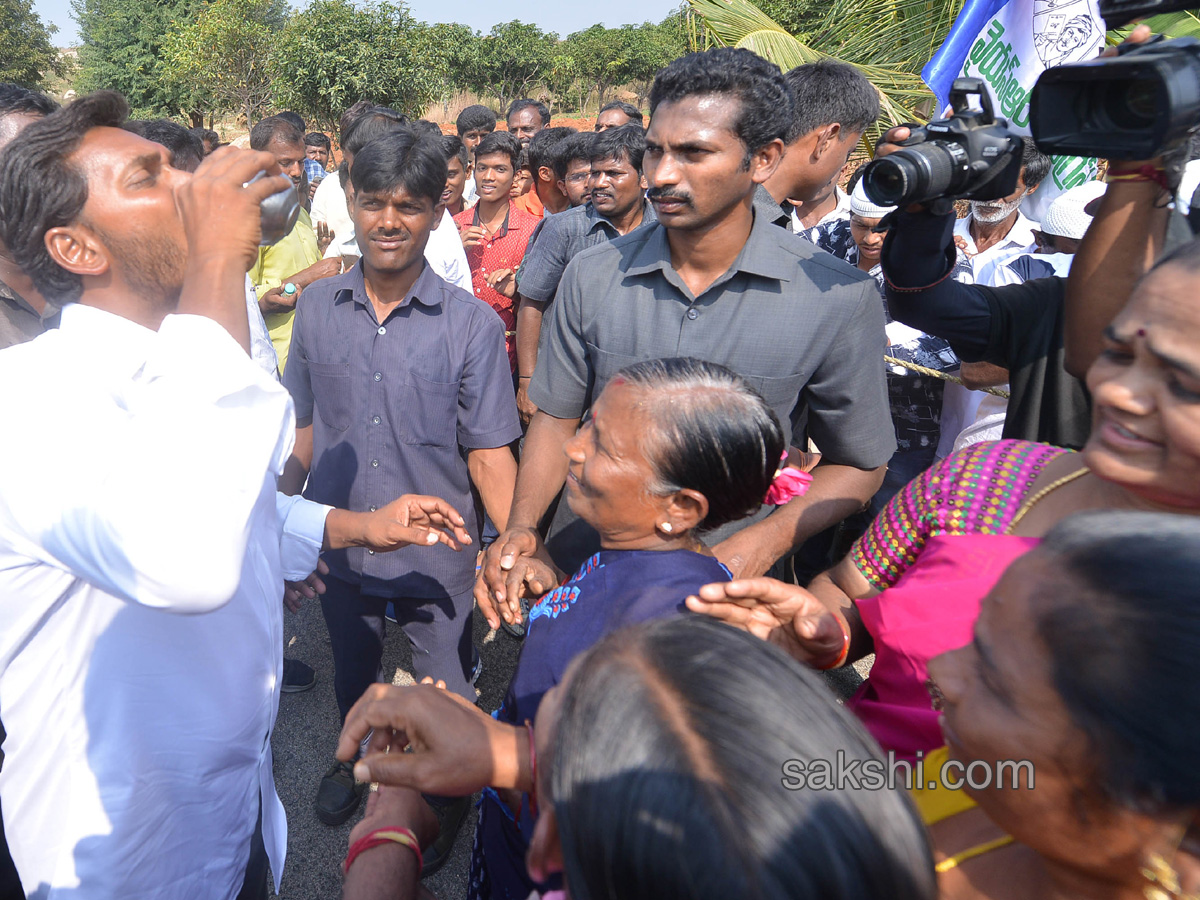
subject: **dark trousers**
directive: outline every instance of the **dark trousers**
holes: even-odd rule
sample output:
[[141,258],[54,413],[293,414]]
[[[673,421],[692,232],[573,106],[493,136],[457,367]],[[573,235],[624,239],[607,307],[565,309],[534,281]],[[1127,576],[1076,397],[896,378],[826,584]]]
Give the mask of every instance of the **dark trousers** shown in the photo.
[[235,900],[268,900],[268,875],[269,863],[265,848],[262,829],[261,799],[260,808],[254,832],[251,839],[250,853],[243,885]]
[[326,575],[326,592],[321,598],[322,609],[333,647],[335,693],[340,715],[343,722],[351,707],[374,682],[390,682],[383,670],[384,615],[388,600],[392,600],[399,625],[412,645],[414,675],[418,681],[427,676],[444,681],[449,690],[475,703],[475,692],[467,677],[471,663],[471,621],[474,595],[470,589],[457,596],[425,600],[363,596],[358,586]]

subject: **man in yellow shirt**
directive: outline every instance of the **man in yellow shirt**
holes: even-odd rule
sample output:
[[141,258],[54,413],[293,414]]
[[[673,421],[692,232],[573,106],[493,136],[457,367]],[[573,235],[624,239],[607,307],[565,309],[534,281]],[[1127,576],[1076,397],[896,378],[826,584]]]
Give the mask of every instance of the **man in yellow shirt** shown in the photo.
[[[304,288],[319,279],[339,274],[342,262],[337,258],[324,260],[309,214],[303,208],[293,229],[279,243],[260,249],[257,261],[248,274],[255,287],[282,374],[286,363],[290,343],[296,302]],[[250,137],[251,148],[272,153],[285,174],[292,178],[302,198],[308,195],[303,163],[305,157],[304,136],[292,123],[277,115],[262,119],[252,130]],[[294,284],[295,291],[285,289]]]

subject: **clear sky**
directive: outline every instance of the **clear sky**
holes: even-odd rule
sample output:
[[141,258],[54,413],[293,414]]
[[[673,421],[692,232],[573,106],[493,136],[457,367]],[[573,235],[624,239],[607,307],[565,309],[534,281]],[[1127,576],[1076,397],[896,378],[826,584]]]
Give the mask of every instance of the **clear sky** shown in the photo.
[[[410,0],[409,7],[416,19],[432,22],[460,22],[485,33],[496,22],[516,19],[537,24],[545,30],[557,32],[562,36],[600,22],[610,27],[646,21],[659,21],[679,5],[679,0],[606,0],[598,4],[573,0],[505,0],[495,3],[478,0]],[[77,27],[71,15],[70,0],[34,0],[34,8],[44,22],[58,26],[59,31],[52,39],[56,46],[68,46],[77,42]]]

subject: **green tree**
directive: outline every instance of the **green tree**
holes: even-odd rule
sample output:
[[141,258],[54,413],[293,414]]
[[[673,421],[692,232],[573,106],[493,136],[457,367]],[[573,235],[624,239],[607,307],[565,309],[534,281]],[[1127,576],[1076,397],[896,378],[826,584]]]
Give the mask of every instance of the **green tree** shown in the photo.
[[213,0],[204,4],[192,21],[177,22],[163,41],[163,69],[167,84],[181,95],[190,95],[193,106],[216,112],[238,112],[245,116],[248,126],[253,125],[269,107],[271,98],[271,81],[268,65],[275,34],[284,26],[288,13],[287,0]]
[[577,64],[581,77],[593,84],[598,92],[598,101],[602,106],[612,88],[631,83],[640,88],[653,79],[658,70],[686,51],[682,35],[672,20],[660,25],[649,23],[612,28],[596,25],[569,36],[566,43]]
[[442,103],[444,117],[448,116],[450,102],[458,91],[476,84],[480,79],[480,37],[467,26],[459,24],[433,24],[419,30],[418,37],[422,47],[421,56],[425,61],[429,75],[434,84],[434,99]]
[[515,21],[496,25],[480,44],[480,68],[477,81],[473,86],[482,93],[491,93],[498,96],[502,107],[507,107],[510,101],[528,95],[534,86],[547,78],[558,41],[557,34],[543,32],[538,26]]
[[200,5],[200,0],[72,0],[74,15],[79,24],[81,41],[77,87],[81,94],[99,89],[111,89],[124,94],[136,118],[176,114],[186,110],[195,125],[201,124],[202,115],[191,106],[191,90],[181,93],[166,81],[161,58],[162,39],[177,22],[189,22]]
[[63,75],[65,69],[49,37],[57,31],[56,26],[44,24],[33,8],[32,0],[0,0],[0,81],[13,82],[32,88],[40,86],[47,74]]
[[357,7],[348,0],[314,0],[303,11],[294,14],[276,40],[272,66],[274,93],[279,104],[304,114],[327,130],[333,130],[343,110],[362,98],[419,116],[438,94],[438,79],[421,54],[426,47],[424,26],[414,20],[404,7],[382,2]]

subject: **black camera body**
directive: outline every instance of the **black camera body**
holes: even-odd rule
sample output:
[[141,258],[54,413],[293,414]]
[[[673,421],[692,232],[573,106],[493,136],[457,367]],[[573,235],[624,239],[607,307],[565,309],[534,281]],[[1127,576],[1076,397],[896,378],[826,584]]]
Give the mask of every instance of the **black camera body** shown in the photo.
[[1095,156],[1116,160],[1149,160],[1183,144],[1200,124],[1200,42],[1193,38],[1180,38],[1129,47],[1118,56],[1049,68],[1038,79],[1030,97],[1030,125],[1036,143],[1043,152],[1054,155]]
[[1099,0],[1098,7],[1099,14],[1105,21],[1109,29],[1115,29],[1138,19],[1181,10],[1188,10],[1197,8],[1196,0]]
[[[1019,178],[1023,154],[1022,138],[1009,129],[1007,120],[995,117],[987,88],[979,78],[959,78],[954,81],[950,95],[953,115],[946,119],[933,121],[924,126],[909,125],[911,135],[903,149],[869,163],[863,174],[864,191],[874,203],[884,206],[900,206],[944,200],[947,205],[956,199],[997,200],[1014,193]],[[979,107],[971,105],[970,96],[979,97]]]

